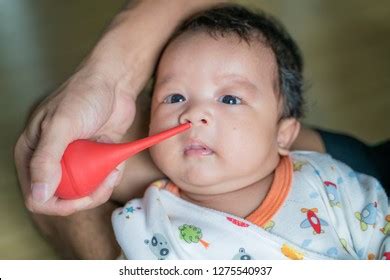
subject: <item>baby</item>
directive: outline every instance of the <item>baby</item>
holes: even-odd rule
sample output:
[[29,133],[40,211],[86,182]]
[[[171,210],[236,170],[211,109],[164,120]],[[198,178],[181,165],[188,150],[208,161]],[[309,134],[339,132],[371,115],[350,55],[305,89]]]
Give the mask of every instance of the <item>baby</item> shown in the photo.
[[368,176],[355,173],[350,168],[326,155],[310,152],[289,152],[289,147],[297,136],[300,126],[298,119],[302,114],[302,61],[298,48],[287,32],[274,20],[262,14],[255,14],[239,6],[231,5],[217,7],[200,13],[184,23],[171,40],[162,55],[157,69],[151,109],[150,135],[187,122],[192,124],[190,129],[151,148],[150,152],[155,163],[168,178],[151,184],[142,199],[134,199],[113,213],[112,219],[116,237],[126,258],[133,259],[381,259],[390,258],[390,244],[389,205],[387,197],[377,180]]

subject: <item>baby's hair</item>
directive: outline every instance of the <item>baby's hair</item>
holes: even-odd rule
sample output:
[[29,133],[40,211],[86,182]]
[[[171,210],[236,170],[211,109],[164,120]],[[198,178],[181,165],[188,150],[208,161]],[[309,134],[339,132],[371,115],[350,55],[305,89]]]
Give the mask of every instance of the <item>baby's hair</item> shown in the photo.
[[200,12],[184,22],[177,30],[170,40],[170,42],[180,35],[189,31],[203,31],[215,38],[233,34],[237,35],[239,39],[245,40],[248,44],[255,39],[260,40],[262,43],[271,48],[276,58],[278,70],[278,87],[283,99],[283,107],[282,118],[300,118],[303,114],[303,79],[302,75],[303,67],[303,62],[300,51],[297,45],[279,21],[263,12],[252,12],[241,6],[233,4],[225,4]]

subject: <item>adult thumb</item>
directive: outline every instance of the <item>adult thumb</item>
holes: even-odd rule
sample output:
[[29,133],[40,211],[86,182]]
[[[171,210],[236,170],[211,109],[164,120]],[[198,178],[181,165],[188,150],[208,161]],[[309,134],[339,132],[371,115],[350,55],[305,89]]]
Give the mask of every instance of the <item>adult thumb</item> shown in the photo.
[[75,137],[74,132],[74,127],[72,130],[72,124],[71,120],[55,118],[54,117],[49,120],[45,120],[45,126],[43,126],[38,144],[32,156],[30,164],[31,188],[33,201],[37,203],[43,204],[53,196],[59,184],[61,177],[61,159],[65,150],[69,143],[73,141]]

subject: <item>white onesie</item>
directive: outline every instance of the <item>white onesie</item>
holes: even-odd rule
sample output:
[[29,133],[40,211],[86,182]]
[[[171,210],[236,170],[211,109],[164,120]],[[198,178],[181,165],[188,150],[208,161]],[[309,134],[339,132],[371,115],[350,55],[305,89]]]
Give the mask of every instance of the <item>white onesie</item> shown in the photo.
[[125,206],[114,211],[112,221],[117,240],[126,258],[131,259],[376,259],[390,259],[390,216],[388,198],[379,182],[374,178],[356,173],[344,164],[335,160],[329,156],[312,152],[292,152],[289,157],[283,157],[275,172],[274,181],[267,196],[258,208],[245,219],[229,214],[196,205],[180,198],[180,190],[171,182],[167,180],[156,181],[147,189],[144,198],[130,200]]

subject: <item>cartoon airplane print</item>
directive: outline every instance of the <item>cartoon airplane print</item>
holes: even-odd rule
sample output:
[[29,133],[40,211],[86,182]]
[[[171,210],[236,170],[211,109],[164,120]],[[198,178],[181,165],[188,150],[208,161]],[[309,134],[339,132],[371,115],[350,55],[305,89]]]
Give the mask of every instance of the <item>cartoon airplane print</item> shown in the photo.
[[310,228],[310,226],[313,230],[313,235],[324,233],[324,230],[321,228],[324,226],[328,226],[329,224],[324,220],[318,217],[316,213],[318,213],[318,209],[316,208],[306,209],[308,208],[303,208],[302,207],[301,212],[306,214],[306,218],[301,222],[300,227],[303,228]]

